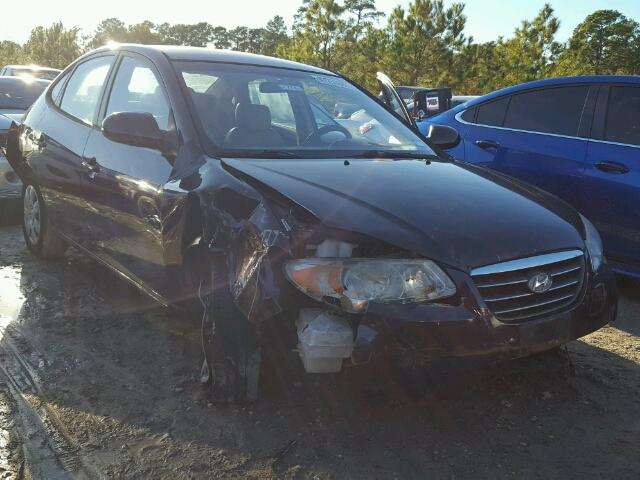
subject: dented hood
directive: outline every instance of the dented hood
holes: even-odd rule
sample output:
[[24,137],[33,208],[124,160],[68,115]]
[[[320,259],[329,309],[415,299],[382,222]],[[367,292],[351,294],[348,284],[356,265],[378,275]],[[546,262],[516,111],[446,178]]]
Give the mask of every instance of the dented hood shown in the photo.
[[309,211],[328,227],[352,231],[378,239],[447,265],[467,271],[476,267],[553,250],[584,248],[581,232],[583,228],[577,212],[557,198],[496,173],[466,164],[439,161],[350,159],[294,160],[243,159],[223,159],[229,172],[251,177],[257,182],[273,189]]

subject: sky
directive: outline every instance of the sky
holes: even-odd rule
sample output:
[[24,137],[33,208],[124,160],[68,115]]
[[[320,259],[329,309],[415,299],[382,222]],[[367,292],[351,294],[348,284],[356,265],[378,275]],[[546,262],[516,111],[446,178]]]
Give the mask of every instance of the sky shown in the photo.
[[[263,26],[269,19],[278,14],[284,17],[289,26],[302,0],[181,0],[176,3],[165,0],[111,0],[107,2],[91,0],[78,1],[68,0],[30,0],[27,8],[2,8],[0,39],[24,43],[33,27],[61,21],[67,26],[76,26],[81,28],[85,34],[90,34],[101,20],[114,16],[128,23],[136,23],[147,19],[155,23],[196,23],[202,21],[231,28],[240,25],[255,27]],[[522,19],[533,18],[544,4],[546,0],[462,0],[466,5],[467,24],[466,33],[479,42],[494,40],[500,35],[509,36]],[[558,40],[563,41],[569,38],[574,28],[590,13],[599,9],[617,9],[627,16],[640,22],[640,0],[549,0],[561,22]],[[380,10],[388,13],[397,5],[407,6],[410,0],[377,0],[376,4]],[[448,5],[454,0],[445,0]]]

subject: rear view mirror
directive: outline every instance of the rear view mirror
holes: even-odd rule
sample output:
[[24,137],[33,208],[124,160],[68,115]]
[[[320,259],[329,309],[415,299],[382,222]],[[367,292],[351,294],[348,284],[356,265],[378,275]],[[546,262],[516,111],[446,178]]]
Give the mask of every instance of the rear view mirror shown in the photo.
[[162,151],[164,150],[164,139],[163,134],[152,114],[141,112],[119,112],[110,115],[104,119],[102,126],[105,137],[115,142],[139,147],[150,148]]
[[426,137],[433,145],[445,150],[448,149],[453,148],[460,143],[460,136],[456,129],[443,125],[430,125]]

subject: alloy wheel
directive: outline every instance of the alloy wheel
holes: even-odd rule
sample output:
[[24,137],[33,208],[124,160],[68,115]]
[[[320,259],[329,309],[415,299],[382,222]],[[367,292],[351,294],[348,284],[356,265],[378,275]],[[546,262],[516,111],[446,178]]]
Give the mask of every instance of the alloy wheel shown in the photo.
[[40,238],[41,228],[41,210],[37,192],[34,186],[28,185],[25,190],[24,197],[24,224],[29,242],[33,245],[37,245]]

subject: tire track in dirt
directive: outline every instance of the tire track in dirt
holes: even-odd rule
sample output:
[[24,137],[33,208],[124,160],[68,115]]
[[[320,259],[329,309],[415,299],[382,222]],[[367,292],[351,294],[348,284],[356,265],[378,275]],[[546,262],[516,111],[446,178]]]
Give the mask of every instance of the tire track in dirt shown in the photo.
[[[0,328],[0,380],[3,376],[6,382],[0,381],[0,465],[15,463],[8,460],[17,455],[3,446],[3,438],[6,434],[10,438],[18,437],[22,443],[22,463],[14,478],[40,478],[49,480],[66,479],[88,479],[105,478],[96,467],[83,461],[78,444],[68,432],[53,410],[48,407],[49,402],[42,389],[36,368],[30,363],[34,361],[43,362],[42,357],[34,351],[15,325]],[[4,409],[10,416],[7,429],[3,424]],[[29,352],[28,358],[23,354]]]

